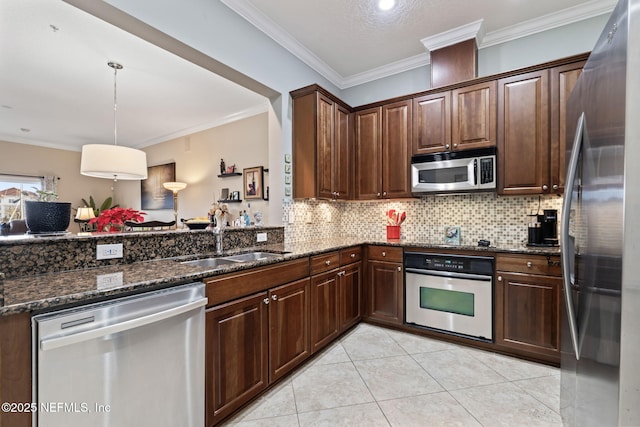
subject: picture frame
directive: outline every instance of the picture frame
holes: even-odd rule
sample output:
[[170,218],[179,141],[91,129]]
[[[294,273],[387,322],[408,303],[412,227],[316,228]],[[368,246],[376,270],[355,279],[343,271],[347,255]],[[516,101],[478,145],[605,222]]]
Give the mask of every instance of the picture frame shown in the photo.
[[164,182],[176,182],[176,162],[166,164],[148,167],[147,179],[141,180],[141,210],[153,210],[174,209],[174,201],[172,191],[168,190],[163,187]]
[[238,191],[234,191],[231,193],[231,197],[230,200],[240,200],[240,192]]
[[264,192],[263,183],[264,174],[264,170],[262,166],[247,168],[243,169],[244,189],[244,195],[245,199],[263,199]]
[[223,188],[222,187],[221,192],[220,200],[228,200],[229,198],[229,189],[227,188]]

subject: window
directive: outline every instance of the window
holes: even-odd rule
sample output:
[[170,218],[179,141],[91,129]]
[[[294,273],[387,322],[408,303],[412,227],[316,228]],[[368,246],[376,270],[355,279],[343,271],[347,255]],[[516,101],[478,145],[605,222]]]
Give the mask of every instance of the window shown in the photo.
[[38,197],[36,191],[44,189],[44,177],[12,175],[4,175],[0,174],[0,222],[7,222],[11,220],[24,219],[24,205],[23,200],[36,200]]

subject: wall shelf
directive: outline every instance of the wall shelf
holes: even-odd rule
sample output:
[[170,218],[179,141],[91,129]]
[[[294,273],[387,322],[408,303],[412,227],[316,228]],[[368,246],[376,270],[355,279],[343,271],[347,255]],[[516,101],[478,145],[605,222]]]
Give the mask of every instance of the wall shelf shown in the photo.
[[224,178],[236,176],[240,176],[243,174],[239,172],[235,172],[233,173],[228,173],[216,175],[220,178]]
[[225,200],[221,199],[217,201],[220,203],[241,203],[242,201],[242,200],[224,199]]

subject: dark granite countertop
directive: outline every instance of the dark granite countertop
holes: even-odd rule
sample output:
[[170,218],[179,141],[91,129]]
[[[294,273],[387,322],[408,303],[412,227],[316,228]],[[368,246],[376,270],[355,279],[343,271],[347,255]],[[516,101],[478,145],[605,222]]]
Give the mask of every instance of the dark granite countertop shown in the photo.
[[[516,253],[542,255],[559,255],[559,248],[512,248],[465,246],[452,246],[414,241],[406,239],[389,241],[375,241],[346,237],[265,246],[261,246],[255,250],[283,253],[279,256],[269,259],[224,266],[215,269],[183,264],[178,261],[193,259],[195,255],[168,259],[163,259],[126,264],[29,276],[4,280],[4,303],[0,308],[0,316],[29,311],[41,312],[80,304],[93,302],[117,296],[154,290],[185,283],[193,282],[221,274],[318,254],[362,244],[369,244],[431,249],[450,249],[496,253]],[[255,248],[244,248],[241,250],[231,251],[225,255],[253,250]],[[215,255],[203,253],[196,256],[200,258]]]

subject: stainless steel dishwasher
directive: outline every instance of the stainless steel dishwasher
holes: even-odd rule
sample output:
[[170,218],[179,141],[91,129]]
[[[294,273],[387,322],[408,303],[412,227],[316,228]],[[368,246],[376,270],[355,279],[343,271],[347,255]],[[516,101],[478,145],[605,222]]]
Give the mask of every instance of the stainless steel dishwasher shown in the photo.
[[34,340],[33,361],[33,395],[37,403],[37,410],[33,418],[33,425],[42,427],[101,426],[123,427],[128,426],[187,426],[200,427],[204,425],[204,307],[206,303],[204,284],[195,283],[36,316],[31,319]]

